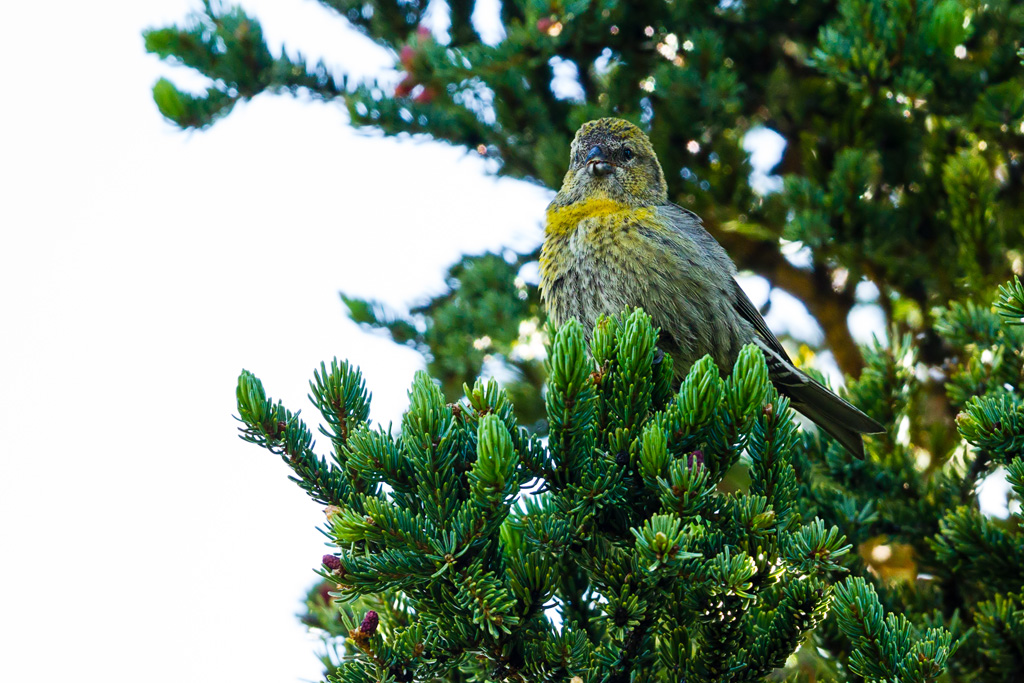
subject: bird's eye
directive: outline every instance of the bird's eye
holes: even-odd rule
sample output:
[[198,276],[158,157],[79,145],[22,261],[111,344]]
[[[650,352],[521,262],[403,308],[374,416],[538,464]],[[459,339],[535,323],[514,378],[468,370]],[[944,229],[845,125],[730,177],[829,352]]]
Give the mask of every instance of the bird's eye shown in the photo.
[[632,149],[627,147],[622,150],[623,158],[627,161],[631,160],[634,156],[634,153]]

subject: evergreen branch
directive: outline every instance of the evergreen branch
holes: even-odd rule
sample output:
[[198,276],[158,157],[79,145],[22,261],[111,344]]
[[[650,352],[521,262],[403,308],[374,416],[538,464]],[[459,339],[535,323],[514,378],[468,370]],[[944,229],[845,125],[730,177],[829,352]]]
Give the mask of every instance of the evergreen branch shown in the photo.
[[662,569],[678,570],[685,561],[702,557],[701,553],[688,552],[681,549],[686,545],[685,539],[687,532],[679,518],[674,515],[655,515],[646,521],[641,529],[630,529],[636,539],[635,554],[639,565],[650,574],[658,573],[663,574]]
[[737,658],[746,635],[741,625],[751,602],[736,595],[727,595],[717,599],[710,605],[699,624],[698,629],[702,642],[695,659],[691,661],[691,667],[703,681],[729,681],[741,673],[746,664]]
[[591,528],[603,509],[613,509],[616,504],[625,503],[624,469],[613,469],[611,465],[604,463],[589,467],[581,473],[579,483],[568,486],[556,499],[564,512],[573,518],[577,526],[577,532],[586,537],[585,530]]
[[835,603],[840,627],[855,646],[850,658],[850,667],[852,671],[870,680],[894,680],[930,683],[937,679],[956,650],[951,633],[943,628],[932,628],[916,639],[912,624],[902,615],[889,614],[882,618],[883,611],[873,588],[860,577],[853,577],[836,587]]
[[831,597],[831,587],[815,576],[805,580],[789,578],[783,580],[780,599],[777,607],[767,612],[764,618],[758,620],[752,632],[747,653],[737,658],[747,664],[737,680],[753,683],[760,681],[774,669],[782,667],[787,659],[799,646],[806,633],[814,629],[825,617]]
[[418,510],[421,505],[419,499],[414,496],[415,476],[411,462],[390,434],[380,429],[371,429],[365,426],[350,433],[347,441],[346,462],[349,467],[359,472],[369,480],[378,483],[387,483],[393,490],[391,495],[408,507]]
[[[714,417],[719,406],[726,394],[726,383],[721,378],[718,370],[710,356],[705,355],[692,365],[679,390],[677,410],[683,424],[681,428],[687,435],[695,434],[706,427]],[[677,430],[672,441],[679,441],[682,434]],[[677,457],[681,454],[679,448],[686,448],[681,445],[672,451]]]
[[590,583],[586,574],[579,565],[574,562],[562,562],[556,577],[558,583],[556,592],[562,601],[562,612],[563,620],[567,623],[574,623],[585,632],[589,643],[596,644],[601,641],[601,630],[597,622],[597,615],[591,600],[585,596],[590,588]]
[[333,442],[340,465],[344,465],[345,447],[350,434],[368,419],[370,408],[370,397],[360,371],[346,361],[339,362],[336,357],[331,364],[330,371],[323,362],[318,371],[314,371],[314,379],[310,381],[311,394],[308,399],[318,408],[329,427],[319,430]]
[[469,426],[478,428],[480,422],[486,415],[496,415],[512,437],[514,447],[519,448],[517,443],[519,434],[514,408],[505,390],[493,379],[486,380],[477,379],[471,390],[465,383],[463,388],[468,406],[471,410],[467,412],[466,417]]
[[652,639],[651,630],[653,619],[645,618],[626,633],[622,646],[608,654],[614,653],[614,658],[603,668],[607,671],[601,679],[601,683],[626,683],[636,679],[636,673],[642,674],[649,669],[645,668],[649,661],[653,659],[653,650],[649,647]]
[[[641,477],[649,487],[657,486],[657,479],[668,475],[667,468],[672,461],[685,457],[688,467],[697,461],[703,467],[703,450],[692,451],[708,430],[719,408],[725,392],[725,382],[720,378],[718,370],[710,356],[704,356],[692,365],[679,390],[677,397],[662,410],[653,415],[641,434],[640,471]],[[664,439],[664,454],[659,450]]]
[[[551,682],[570,680],[570,676],[580,674],[590,659],[592,648],[584,630],[566,625],[560,634],[551,634],[551,638],[541,644],[538,652],[531,658],[528,658],[527,666],[524,667],[524,674],[531,674],[526,676],[527,681],[550,681]],[[533,659],[537,664],[531,664],[529,659]]]
[[780,532],[786,530],[792,521],[796,521],[794,511],[797,488],[796,476],[788,458],[798,439],[797,429],[786,397],[776,395],[771,403],[766,404],[755,422],[747,448],[752,464],[750,493],[765,496],[777,516],[777,527]]
[[421,0],[413,0],[402,2],[395,0],[371,0],[367,2],[356,0],[317,0],[322,4],[336,11],[355,26],[371,37],[391,36],[404,36],[421,24],[427,3]]
[[846,539],[834,525],[827,532],[821,518],[814,521],[803,526],[793,534],[785,536],[782,543],[782,554],[797,574],[805,576],[821,575],[829,572],[844,571],[844,567],[834,560],[848,553],[852,545],[845,543]]
[[497,415],[486,415],[479,421],[477,447],[477,458],[467,475],[469,486],[469,496],[460,509],[451,527],[457,540],[450,552],[457,557],[468,550],[488,541],[498,529],[507,516],[519,490],[518,458],[505,425]]
[[1024,670],[1024,601],[1019,594],[1012,594],[997,595],[990,601],[983,602],[978,605],[974,637],[979,641],[978,650],[986,669],[995,680],[1010,680]]
[[658,487],[658,480],[666,475],[671,458],[668,449],[668,437],[666,431],[660,427],[659,420],[655,419],[647,423],[640,438],[640,451],[639,466],[640,474],[646,486],[651,490],[656,491]]
[[363,512],[359,513],[352,509],[344,509],[329,518],[330,536],[339,547],[346,547],[352,544],[364,544],[359,547],[377,547],[433,554],[435,549],[431,542],[431,536],[434,531],[422,515],[414,515],[409,510],[395,505],[383,499],[363,496],[361,505]]
[[470,613],[472,622],[476,624],[493,638],[497,638],[504,634],[508,634],[519,622],[519,617],[514,614],[516,602],[515,597],[493,573],[482,571],[478,565],[475,565],[461,574],[457,597],[458,604]]
[[[646,419],[652,403],[653,377],[653,365],[655,354],[655,343],[658,331],[652,327],[650,317],[640,309],[625,313],[621,319],[614,319],[614,325],[610,326],[616,338],[614,345],[616,352],[616,371],[610,384],[608,433],[609,437],[608,448],[611,453],[625,452],[631,455],[642,424]],[[595,351],[595,360],[599,357],[600,352]]]
[[972,301],[963,303],[954,301],[946,308],[938,308],[933,311],[936,331],[959,349],[964,349],[971,345],[989,347],[998,344],[1003,327],[1002,320],[987,306],[979,306]]
[[[358,370],[337,362],[315,374],[310,398],[321,408],[343,469],[312,457],[312,436],[301,420],[266,397],[258,380],[244,371],[237,391],[244,438],[286,456],[298,454],[302,485],[317,494],[321,480],[335,475],[340,492],[328,512],[328,534],[339,550],[324,557],[320,573],[335,589],[329,595],[369,605],[400,592],[404,607],[382,609],[390,623],[382,631],[348,628],[326,609],[327,597],[310,607],[310,619],[348,642],[332,677],[338,680],[561,681],[574,675],[608,683],[652,683],[667,674],[708,681],[757,681],[785,663],[809,631],[821,626],[821,642],[843,657],[847,647],[841,634],[822,622],[832,592],[831,577],[851,548],[840,528],[867,540],[879,518],[874,508],[814,478],[815,470],[802,464],[801,476],[819,484],[812,502],[841,524],[828,528],[821,518],[795,529],[811,512],[796,494],[793,451],[804,447],[784,399],[772,393],[761,353],[749,346],[724,381],[709,358],[695,364],[673,401],[653,412],[655,334],[647,317],[635,313],[601,322],[590,345],[600,368],[594,372],[578,322],[556,330],[548,363],[552,382],[547,398],[552,428],[548,451],[519,428],[512,403],[495,382],[477,382],[459,405],[447,403],[441,389],[422,372],[414,380],[399,439],[364,423],[367,398]],[[859,577],[835,590],[837,623],[851,644],[849,670],[872,679],[934,681],[958,647],[938,616],[919,628],[886,612],[873,588]],[[1024,584],[1011,533],[960,511],[948,515],[934,541],[935,557],[975,580],[981,591]],[[708,442],[717,454],[738,453],[745,443],[751,457],[749,493],[720,494],[702,452],[688,449]],[[935,599],[883,592],[886,607],[916,614]],[[524,497],[510,515],[524,481],[541,472],[552,491]],[[596,449],[598,435],[636,455],[635,465]],[[991,658],[1014,657],[994,618]],[[551,604],[560,605],[564,627],[559,635],[544,614]],[[382,495],[355,494],[353,481],[381,485]],[[938,495],[959,482],[947,477],[934,485]],[[850,561],[849,570],[865,572],[863,562]],[[1011,481],[1024,477],[1011,465]]]
[[663,510],[672,512],[685,520],[700,514],[709,508],[712,503],[715,490],[715,483],[711,478],[709,470],[692,458],[690,462],[684,459],[679,459],[672,462],[668,469],[667,477],[659,477],[657,481]]
[[477,458],[467,475],[470,489],[469,501],[485,519],[490,527],[497,528],[507,515],[511,504],[519,489],[517,472],[519,461],[506,425],[498,415],[487,415],[480,419],[477,443]]
[[898,673],[891,655],[886,651],[885,644],[890,641],[884,620],[884,613],[873,587],[860,577],[852,577],[837,586],[834,603],[839,625],[844,634],[850,639],[855,648],[850,658],[851,671],[869,679],[897,679]]
[[754,344],[747,344],[740,352],[734,364],[732,373],[725,383],[724,399],[713,422],[708,438],[708,449],[705,453],[705,464],[710,469],[713,480],[719,481],[738,459],[746,444],[755,411],[762,408],[770,386],[767,366],[762,352]]
[[784,570],[778,556],[777,516],[764,496],[752,495],[730,496],[722,501],[718,519],[725,538],[729,544],[744,552],[755,560],[756,572],[752,585],[755,593],[774,584],[782,574]]
[[378,593],[390,590],[409,590],[430,580],[435,572],[436,566],[430,557],[414,551],[404,551],[387,550],[369,554],[362,555],[354,551],[343,552],[338,555],[339,566],[324,577],[337,583],[337,595],[345,599],[352,599],[365,594]]
[[658,635],[658,649],[659,663],[670,681],[681,681],[685,679],[688,664],[690,659],[691,647],[688,629],[677,623],[665,625],[667,631]]
[[[517,612],[523,622],[527,621],[545,608],[556,589],[556,560],[548,554],[539,551],[529,552],[511,550],[506,543],[503,549],[506,551],[505,576],[506,583],[517,600]],[[503,526],[502,538],[506,538],[504,532],[509,526]]]
[[313,451],[312,435],[297,413],[292,413],[279,402],[275,403],[266,395],[261,382],[250,372],[243,370],[239,377],[236,394],[239,417],[244,426],[239,428],[243,440],[260,446],[281,456],[297,476],[289,477],[309,494],[316,501],[326,505],[343,506],[353,503],[353,492],[343,472],[316,455]]
[[968,361],[959,365],[951,375],[946,385],[946,393],[954,407],[962,409],[968,401],[976,396],[998,392],[1007,384],[1013,381],[1017,370],[1009,360],[1006,353],[1007,347],[997,342],[997,346],[982,350],[975,346],[964,351]]
[[1014,395],[1002,394],[997,396],[973,397],[966,405],[964,409],[957,417],[957,427],[962,437],[973,445],[991,452],[1002,462],[1007,462],[1024,454],[1024,401]]
[[587,358],[582,327],[577,321],[570,321],[556,332],[549,347],[546,365],[549,377],[549,385],[546,401],[549,424],[549,449],[555,470],[549,484],[556,490],[562,489],[579,476],[581,465],[591,454],[595,444],[595,425],[597,397],[590,378],[591,366]]
[[990,519],[983,517],[977,509],[961,507],[949,512],[940,522],[939,533],[928,542],[936,555],[937,561],[954,577],[971,578],[986,588],[985,593],[1011,591],[1024,585],[1024,547],[1017,536],[999,527]]
[[[1007,465],[1007,481],[1019,500],[1024,501],[1024,458],[1017,458]],[[1019,519],[1024,517],[1024,509],[1019,509],[1014,515]]]
[[614,641],[625,642],[644,621],[650,618],[650,614],[655,611],[654,607],[649,605],[642,594],[642,590],[638,588],[628,581],[624,581],[618,589],[609,585],[612,594],[608,596],[608,602],[603,605],[603,610],[606,615],[608,633]]
[[344,96],[346,88],[334,78],[323,63],[310,66],[304,63],[300,54],[298,62],[293,61],[285,54],[274,57],[267,46],[259,22],[237,7],[225,8],[206,1],[202,13],[194,13],[184,27],[174,26],[144,31],[145,49],[164,60],[189,67],[210,79],[213,83],[203,95],[197,96],[181,91],[169,81],[162,78],[154,85],[153,96],[162,115],[182,128],[202,128],[208,126],[229,113],[236,103],[250,99],[265,91],[296,93],[302,89],[322,99],[332,99]]
[[400,443],[405,454],[410,460],[416,485],[415,491],[428,518],[440,527],[453,517],[466,493],[462,476],[467,464],[467,436],[456,422],[452,408],[446,404],[440,390],[425,373],[418,372],[409,393],[411,407],[403,417]]
[[706,569],[709,580],[707,586],[708,592],[698,617],[698,630],[702,641],[698,649],[696,660],[692,662],[694,668],[705,681],[731,681],[745,665],[738,656],[748,636],[743,628],[745,617],[757,597],[752,592],[757,566],[753,559],[744,552],[732,553],[727,545],[724,551],[708,561]]

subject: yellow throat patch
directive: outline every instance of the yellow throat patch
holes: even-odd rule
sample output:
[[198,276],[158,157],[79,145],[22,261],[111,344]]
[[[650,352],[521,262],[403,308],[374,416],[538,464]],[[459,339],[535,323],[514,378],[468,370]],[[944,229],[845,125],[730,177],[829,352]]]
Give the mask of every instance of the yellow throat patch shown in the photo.
[[633,207],[606,197],[596,197],[567,205],[550,207],[547,212],[546,234],[552,236],[562,236],[568,234],[577,228],[580,222],[586,219],[609,219],[614,223],[629,221],[643,221],[651,216],[652,210],[646,207],[642,208]]
[[553,206],[548,209],[548,223],[545,231],[553,236],[561,236],[577,228],[581,221],[590,218],[609,218],[618,213],[631,213],[634,207],[603,197],[596,198],[573,203],[565,206]]

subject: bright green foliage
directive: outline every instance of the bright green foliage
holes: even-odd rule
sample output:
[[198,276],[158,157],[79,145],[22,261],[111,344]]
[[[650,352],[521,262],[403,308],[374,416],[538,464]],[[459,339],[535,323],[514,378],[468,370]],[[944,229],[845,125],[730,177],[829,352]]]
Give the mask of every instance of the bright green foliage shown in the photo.
[[918,681],[935,681],[943,671],[948,658],[956,649],[949,631],[939,628],[931,628],[920,634],[915,633],[913,627],[905,617],[891,613],[886,615],[873,589],[862,578],[857,577],[838,587],[836,594],[836,611],[841,629],[857,648],[851,656],[849,664],[851,671],[868,680],[891,681],[913,680]]
[[[801,440],[787,403],[768,382],[764,357],[752,346],[745,348],[730,377],[721,379],[707,357],[694,365],[679,392],[658,393],[656,376],[672,370],[655,350],[656,333],[645,313],[599,320],[588,350],[581,324],[571,321],[556,332],[549,346],[547,408],[550,427],[547,445],[520,427],[506,394],[493,382],[478,382],[460,402],[447,404],[439,388],[424,373],[415,377],[400,434],[385,433],[366,424],[367,399],[358,370],[338,361],[317,371],[312,398],[329,425],[346,424],[347,439],[328,431],[336,450],[330,463],[312,456],[309,431],[297,417],[266,398],[257,379],[243,371],[238,392],[243,437],[286,456],[302,487],[328,506],[325,532],[338,549],[323,561],[324,588],[312,592],[307,620],[327,633],[329,677],[336,681],[567,681],[575,675],[586,681],[760,681],[786,661],[808,639],[835,652],[840,670],[902,681],[933,681],[955,648],[953,633],[939,625],[924,629],[889,613],[864,578],[844,581],[851,546],[839,528],[809,514],[798,495],[803,482],[793,466]],[[745,446],[751,457],[747,490],[726,493],[718,486]],[[355,625],[367,608],[376,611],[380,625]],[[831,612],[841,632],[818,628]],[[325,494],[320,481],[334,482]],[[994,647],[992,657],[1009,655]]]
[[1021,283],[1019,278],[1015,276],[1013,282],[999,286],[999,299],[995,304],[997,311],[1008,319],[1007,323],[1013,325],[1024,325],[1024,287]]
[[[368,398],[357,370],[337,361],[316,371],[311,399],[322,410],[335,451],[330,461],[313,454],[310,432],[295,414],[267,399],[257,379],[243,372],[238,392],[244,438],[283,455],[301,486],[327,507],[328,533],[340,550],[322,572],[326,583],[311,594],[306,622],[324,629],[326,666],[333,680],[489,680],[677,681],[759,681],[779,668],[800,680],[1012,681],[1020,668],[1024,638],[1024,533],[1019,510],[1005,521],[980,513],[976,488],[993,463],[1004,465],[1015,500],[1024,499],[1024,411],[1020,400],[1024,363],[1021,327],[992,309],[969,303],[935,311],[936,326],[959,359],[947,369],[946,400],[960,408],[955,438],[930,423],[921,406],[929,398],[910,339],[868,350],[866,371],[848,386],[848,398],[898,429],[867,442],[868,458],[854,461],[840,445],[799,428],[787,402],[768,382],[764,360],[753,346],[743,350],[730,377],[721,377],[709,357],[696,362],[680,386],[671,388],[672,362],[655,348],[657,335],[643,311],[597,321],[589,347],[582,326],[573,320],[552,334],[546,362],[546,443],[520,425],[509,397],[496,383],[479,381],[453,404],[425,374],[417,375],[399,435],[365,425]],[[380,615],[381,629],[365,635],[353,621],[370,608]],[[922,459],[923,444],[951,449],[943,459]]]

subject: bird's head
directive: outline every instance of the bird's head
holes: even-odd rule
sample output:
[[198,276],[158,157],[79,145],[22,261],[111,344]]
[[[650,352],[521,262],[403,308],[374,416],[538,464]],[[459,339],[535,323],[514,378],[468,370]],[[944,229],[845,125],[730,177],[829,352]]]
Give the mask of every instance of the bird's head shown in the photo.
[[559,203],[568,204],[587,199],[605,198],[633,206],[657,205],[667,202],[667,192],[664,174],[649,140],[645,133],[628,121],[615,118],[604,118],[585,123],[577,132],[571,147],[570,165],[559,193]]

